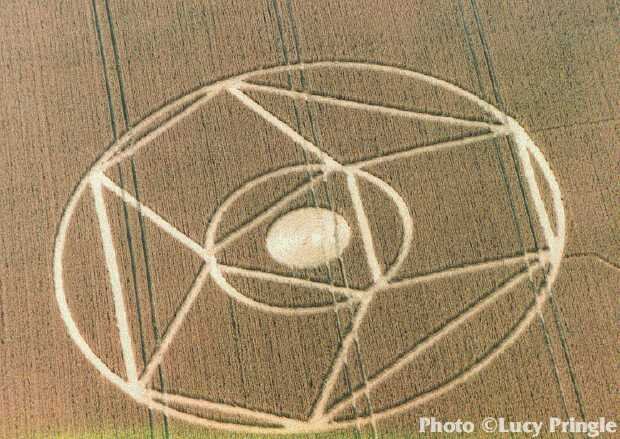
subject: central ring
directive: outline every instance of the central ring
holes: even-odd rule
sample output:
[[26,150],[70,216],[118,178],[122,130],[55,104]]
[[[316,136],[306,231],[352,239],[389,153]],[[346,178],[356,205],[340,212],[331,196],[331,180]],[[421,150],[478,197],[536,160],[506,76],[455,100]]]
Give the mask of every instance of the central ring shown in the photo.
[[[396,258],[383,274],[370,285],[368,290],[375,290],[388,283],[396,274],[408,255],[411,245],[413,230],[413,223],[410,211],[406,203],[399,193],[386,182],[367,172],[352,166],[344,166],[339,169],[318,164],[314,165],[301,165],[285,167],[259,177],[246,183],[234,192],[222,203],[213,216],[207,228],[205,246],[208,252],[216,257],[227,238],[218,241],[218,231],[227,210],[231,208],[247,193],[272,179],[301,173],[322,172],[310,179],[301,187],[286,195],[261,214],[265,216],[264,221],[276,217],[278,212],[283,209],[283,201],[292,195],[299,196],[307,191],[311,190],[312,185],[324,180],[333,174],[341,173],[348,177],[363,179],[384,193],[395,206],[401,221],[403,233]],[[350,237],[349,226],[340,215],[324,209],[307,208],[293,210],[273,222],[267,237],[267,250],[276,261],[299,268],[306,264],[315,266],[335,258],[344,251]],[[332,302],[317,306],[273,305],[245,295],[238,291],[226,278],[226,273],[215,263],[210,274],[218,286],[231,297],[264,311],[285,314],[314,313],[333,309]],[[300,247],[307,249],[312,248],[315,253],[287,253],[292,243],[283,243],[280,239],[283,234],[290,237],[293,232],[290,228],[291,222],[298,225],[305,220],[310,220],[307,226],[301,226],[306,239],[312,240],[312,230],[316,228],[317,221],[332,220],[332,226],[327,228],[339,235],[330,237],[322,233],[321,240],[329,241],[328,247],[316,246],[310,241]],[[299,235],[290,239],[300,239]],[[292,203],[294,198],[287,200]],[[346,301],[352,300],[350,296]]]

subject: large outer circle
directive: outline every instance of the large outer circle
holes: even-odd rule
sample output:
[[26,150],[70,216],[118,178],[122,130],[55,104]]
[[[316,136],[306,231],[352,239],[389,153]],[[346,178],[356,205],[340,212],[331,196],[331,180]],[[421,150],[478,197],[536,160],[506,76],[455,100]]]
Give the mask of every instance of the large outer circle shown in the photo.
[[147,145],[159,132],[166,123],[180,119],[201,106],[222,91],[238,82],[262,75],[280,72],[334,67],[344,69],[372,71],[395,74],[428,83],[459,95],[478,105],[480,109],[492,115],[506,126],[522,154],[535,159],[551,192],[556,228],[550,247],[548,262],[550,266],[546,284],[541,290],[536,303],[526,313],[503,341],[457,379],[445,383],[430,394],[422,394],[402,405],[375,414],[375,419],[392,415],[409,409],[441,395],[483,369],[516,340],[536,317],[549,296],[551,287],[557,276],[564,250],[565,232],[565,213],[557,180],[540,151],[517,122],[487,102],[451,83],[423,74],[397,67],[375,64],[340,61],[324,61],[312,63],[273,67],[249,72],[199,88],[165,106],[145,118],[109,147],[92,165],[75,188],[66,205],[55,236],[53,264],[55,293],[61,315],[70,337],[90,363],[110,382],[138,402],[173,417],[207,427],[226,431],[269,434],[333,431],[354,426],[356,422],[368,423],[370,418],[359,418],[353,421],[313,424],[294,420],[280,428],[228,423],[192,416],[166,406],[150,397],[144,388],[131,384],[112,371],[93,351],[81,334],[68,306],[63,279],[63,258],[66,238],[74,211],[88,187],[91,176],[106,169],[130,156],[139,148]]

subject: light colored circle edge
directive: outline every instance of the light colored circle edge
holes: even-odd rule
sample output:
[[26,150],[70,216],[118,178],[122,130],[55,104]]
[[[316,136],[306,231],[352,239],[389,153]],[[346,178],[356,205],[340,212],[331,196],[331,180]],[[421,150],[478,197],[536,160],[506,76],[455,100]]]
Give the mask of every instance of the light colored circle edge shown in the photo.
[[[64,289],[63,272],[63,261],[65,240],[74,211],[88,184],[90,176],[95,172],[107,169],[115,155],[124,147],[132,144],[136,132],[150,132],[154,123],[164,114],[206,96],[209,92],[219,89],[223,89],[229,84],[265,74],[298,69],[330,67],[339,67],[386,72],[413,78],[431,83],[462,96],[475,103],[483,109],[505,123],[511,123],[513,130],[513,138],[534,157],[551,189],[556,223],[556,247],[551,249],[551,256],[549,262],[551,269],[536,306],[532,308],[515,328],[509,337],[492,352],[488,355],[485,364],[493,360],[496,355],[512,344],[531,322],[549,297],[551,287],[557,276],[564,249],[565,235],[565,213],[561,195],[557,181],[542,153],[516,121],[506,115],[489,103],[453,84],[433,77],[399,67],[375,64],[341,61],[322,61],[313,63],[273,67],[249,72],[202,87],[172,102],[144,119],[109,147],[82,178],[71,195],[64,210],[56,233],[53,258],[53,265],[55,293],[61,315],[71,339],[89,362],[106,378],[114,385],[138,402],[172,416],[194,423],[221,430],[238,432],[280,434],[305,431],[303,427],[297,428],[278,428],[258,427],[245,424],[235,424],[194,417],[170,408],[145,396],[144,389],[133,386],[111,370],[92,350],[81,334],[71,314]],[[308,432],[316,432],[336,430],[349,427],[349,423],[334,423],[317,428],[309,428]],[[525,138],[516,138],[515,131],[525,134]],[[212,94],[203,103],[216,95]],[[477,373],[483,366],[472,372]],[[179,113],[183,113],[186,109],[181,109]],[[407,410],[412,406],[407,403]]]

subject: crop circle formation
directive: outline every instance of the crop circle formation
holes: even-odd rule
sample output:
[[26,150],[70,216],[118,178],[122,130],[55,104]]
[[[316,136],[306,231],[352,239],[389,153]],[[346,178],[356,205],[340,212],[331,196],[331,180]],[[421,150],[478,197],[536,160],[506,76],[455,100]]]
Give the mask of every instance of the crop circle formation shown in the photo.
[[[292,433],[332,431],[369,423],[395,415],[449,391],[481,371],[520,336],[541,311],[558,272],[564,249],[565,221],[560,189],[547,160],[519,124],[493,106],[461,88],[440,79],[401,68],[365,63],[327,61],[275,67],[244,74],[208,85],[176,100],[141,121],[109,148],[93,165],[77,185],[66,206],[56,236],[54,256],[55,292],[61,314],[71,338],[89,362],[109,381],[139,403],[186,421],[221,430],[261,433]],[[390,287],[412,247],[412,231],[415,226],[410,210],[397,190],[365,169],[369,161],[343,164],[304,138],[245,94],[245,90],[260,87],[251,82],[256,76],[313,70],[338,69],[380,73],[420,81],[466,99],[494,118],[498,123],[485,123],[489,129],[488,138],[510,137],[515,146],[535,212],[543,230],[546,246],[537,256],[536,263],[545,270],[547,280],[537,293],[537,300],[506,337],[474,365],[429,393],[411,398],[393,406],[353,420],[337,419],[347,400],[329,408],[327,402],[337,374],[328,374],[320,395],[308,419],[296,419],[206,400],[188,401],[179,395],[163,395],[148,388],[148,379],[164,356],[194,299],[191,292],[172,324],[171,329],[143,371],[137,370],[129,333],[129,326],[103,192],[113,193],[186,247],[204,259],[199,279],[212,278],[224,294],[260,312],[301,316],[324,312],[333,312],[334,306],[355,305],[356,312],[350,332],[343,339],[332,369],[337,371],[356,338],[359,325],[376,293]],[[346,179],[373,282],[367,289],[340,288],[338,292],[345,298],[341,303],[312,306],[276,306],[242,294],[227,280],[227,270],[236,270],[218,265],[218,252],[223,244],[217,240],[219,226],[226,211],[237,203],[246,192],[273,178],[308,171],[317,172],[320,178],[338,174]],[[286,167],[251,181],[227,197],[210,220],[204,243],[195,242],[164,220],[157,212],[125,192],[106,176],[106,171],[144,149],[147,154],[149,146],[160,134],[192,112],[209,105],[211,98],[228,92],[319,161],[312,164]],[[87,197],[91,198],[96,210],[110,284],[113,295],[126,374],[123,378],[113,371],[89,345],[81,333],[67,300],[64,281],[64,269],[71,262],[65,259],[65,245],[77,205]],[[317,267],[323,260],[334,260],[340,256],[351,240],[351,226],[343,217],[323,209],[296,209],[273,220],[265,244],[272,259],[293,268]],[[379,265],[372,245],[373,238],[367,224],[368,220],[358,186],[361,180],[382,192],[398,213],[403,232],[396,259],[385,269]],[[281,94],[304,99],[316,99],[325,103],[401,116],[407,111],[330,97],[306,95],[282,89]],[[185,402],[237,418],[239,422],[228,422],[195,415],[170,406],[170,401],[181,407]],[[408,154],[432,154],[435,150],[469,143],[471,139],[464,138],[424,149],[406,151],[372,160],[396,160]],[[430,119],[448,124],[469,123],[454,117],[412,112],[407,117]],[[471,316],[464,314],[434,335],[437,339],[448,335]],[[538,185],[537,171],[550,191],[551,206],[546,205]],[[402,356],[405,360],[422,354],[428,345],[416,345]],[[373,386],[385,377],[369,377],[368,386]],[[388,374],[405,363],[396,363],[382,373]],[[469,313],[479,312],[485,304],[484,300],[478,308]],[[508,289],[494,294],[510,293]],[[329,286],[315,285],[329,290]]]

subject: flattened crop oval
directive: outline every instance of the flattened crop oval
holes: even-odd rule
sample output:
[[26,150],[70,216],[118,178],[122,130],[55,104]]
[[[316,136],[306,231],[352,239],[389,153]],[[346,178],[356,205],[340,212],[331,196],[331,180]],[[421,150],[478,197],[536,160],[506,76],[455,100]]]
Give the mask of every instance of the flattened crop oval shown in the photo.
[[301,208],[288,213],[277,220],[272,224],[266,239],[268,251],[272,258],[282,264],[298,268],[313,268],[321,265],[340,256],[349,244],[351,231],[345,219],[340,215],[330,210],[318,208]]

